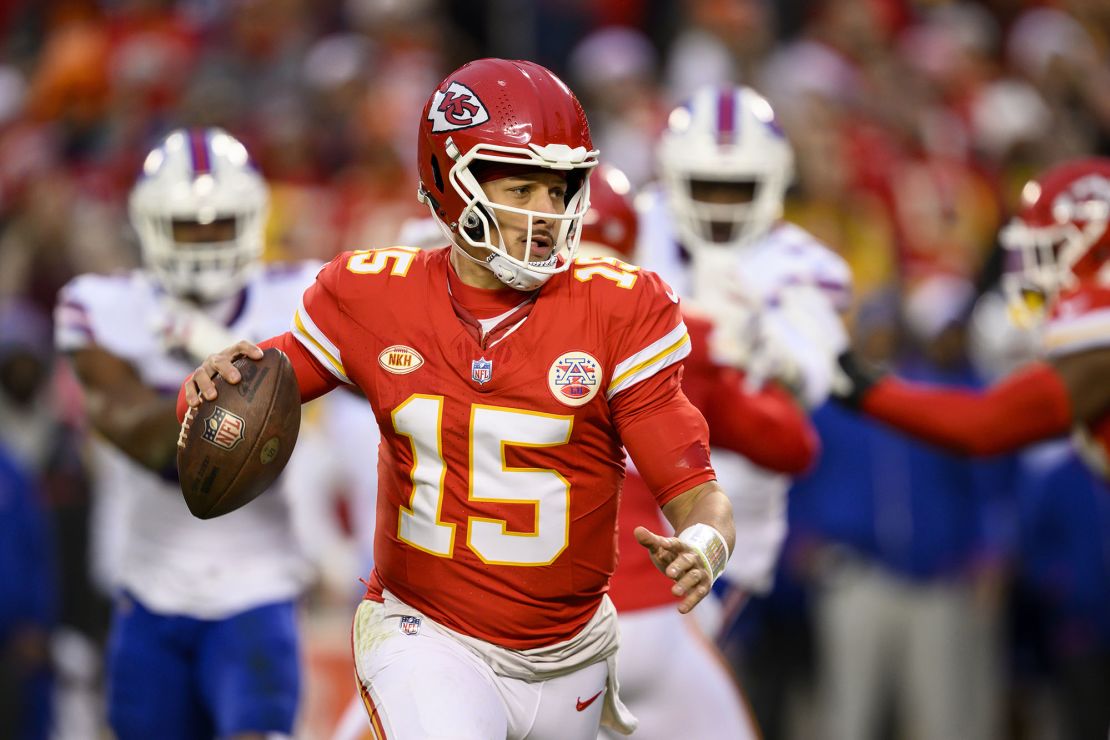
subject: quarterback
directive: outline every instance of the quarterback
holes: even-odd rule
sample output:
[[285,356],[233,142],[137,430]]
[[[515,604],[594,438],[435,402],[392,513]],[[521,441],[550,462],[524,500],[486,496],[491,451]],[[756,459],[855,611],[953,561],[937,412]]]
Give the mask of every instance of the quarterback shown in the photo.
[[[673,583],[679,610],[687,613],[706,595],[734,547],[730,506],[710,467],[706,423],[680,390],[680,369],[691,343],[674,295],[655,273],[575,256],[589,202],[589,171],[598,164],[583,109],[566,85],[545,68],[530,62],[482,59],[454,71],[434,90],[420,118],[419,192],[450,244],[434,251],[400,247],[344,253],[327,265],[304,295],[290,331],[263,343],[290,355],[304,401],[350,383],[366,395],[381,426],[375,565],[352,629],[356,672],[375,735],[393,738],[595,738],[601,721],[627,734],[636,722],[619,700],[616,683],[617,618],[605,590],[614,567],[617,504],[627,448],[675,533],[669,538],[640,527],[635,536]],[[214,375],[236,382],[235,355],[261,356],[257,345],[240,342],[206,359],[184,384],[178,411],[215,397]]]

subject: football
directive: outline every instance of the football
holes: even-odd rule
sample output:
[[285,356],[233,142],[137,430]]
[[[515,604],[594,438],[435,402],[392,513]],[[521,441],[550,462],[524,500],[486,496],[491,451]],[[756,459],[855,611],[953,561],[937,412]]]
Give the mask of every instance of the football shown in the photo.
[[269,347],[260,361],[242,357],[233,362],[241,374],[240,382],[233,385],[218,377],[214,380],[218,398],[189,409],[182,424],[178,441],[177,462],[181,490],[192,514],[203,520],[226,514],[248,503],[268,488],[280,474],[293,451],[300,425],[300,397],[296,378],[289,359],[279,350]]

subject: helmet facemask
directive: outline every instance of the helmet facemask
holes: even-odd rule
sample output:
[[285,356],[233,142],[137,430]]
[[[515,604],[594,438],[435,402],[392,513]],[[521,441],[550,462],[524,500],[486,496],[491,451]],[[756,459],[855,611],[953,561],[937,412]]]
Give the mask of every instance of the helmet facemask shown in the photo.
[[[581,238],[582,220],[589,208],[588,171],[596,165],[596,153],[560,145],[530,146],[526,156],[521,156],[523,149],[481,143],[462,156],[450,140],[445,149],[456,160],[448,173],[448,183],[463,201],[458,223],[447,225],[437,218],[445,233],[464,256],[487,267],[503,283],[518,290],[533,290],[541,286],[552,276],[568,269],[577,252]],[[521,167],[521,171],[533,169],[567,174],[566,208],[562,213],[540,212],[494,202],[485,193],[472,167],[478,161]],[[498,213],[519,215],[526,219],[525,250],[522,258],[515,257],[509,252]],[[534,228],[538,219],[554,226],[549,234],[552,248],[549,254],[537,260],[532,256]],[[489,252],[484,261],[476,258],[461,248],[462,244]]]
[[1099,201],[1090,201],[1074,206],[1083,211],[1081,218],[1062,213],[1058,223],[1047,226],[1033,226],[1017,217],[1001,230],[999,237],[1003,247],[1016,257],[1017,265],[1003,276],[1003,288],[1010,303],[1011,311],[1021,324],[1035,323],[1043,319],[1043,309],[1052,303],[1062,291],[1074,288],[1079,280],[1074,270],[1076,265],[1105,234],[1108,220],[1106,203]]

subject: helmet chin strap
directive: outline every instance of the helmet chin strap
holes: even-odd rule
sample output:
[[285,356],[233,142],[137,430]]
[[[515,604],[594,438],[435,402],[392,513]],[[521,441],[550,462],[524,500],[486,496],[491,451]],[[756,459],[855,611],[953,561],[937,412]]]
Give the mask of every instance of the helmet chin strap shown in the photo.
[[551,274],[538,272],[516,265],[501,255],[492,252],[485,261],[474,257],[456,242],[452,241],[452,245],[456,251],[466,259],[479,265],[492,272],[499,281],[516,290],[528,292],[537,289],[547,282]]

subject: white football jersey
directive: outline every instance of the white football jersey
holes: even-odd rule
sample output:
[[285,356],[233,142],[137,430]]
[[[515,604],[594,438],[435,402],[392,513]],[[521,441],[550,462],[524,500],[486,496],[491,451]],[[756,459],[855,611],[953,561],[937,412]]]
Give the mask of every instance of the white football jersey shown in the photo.
[[[758,349],[742,339],[758,323],[765,343],[774,343],[773,351],[787,354],[803,377],[803,398],[811,409],[825,402],[839,355],[849,344],[840,313],[848,308],[851,298],[851,271],[844,260],[800,227],[783,221],[758,240],[737,251],[720,249],[719,260],[705,262],[700,276],[690,255],[679,244],[663,190],[650,186],[635,200],[640,222],[635,264],[657,272],[684,299],[696,304],[714,319],[711,353],[719,362],[750,368],[759,364]],[[713,447],[712,458],[720,482],[732,501],[737,543],[724,575],[749,591],[762,592],[771,588],[775,562],[787,529],[785,497],[791,478],[759,467],[732,451]]]
[[[94,438],[93,458],[97,508],[94,517],[94,570],[100,583],[114,589],[126,589],[152,611],[215,620],[263,604],[297,597],[314,573],[297,542],[282,479],[251,504],[222,517],[203,521],[190,514],[176,480],[138,466],[105,440]],[[96,346],[130,363],[145,384],[173,397],[196,364],[183,356],[173,356],[164,349],[155,327],[165,323],[166,295],[147,273],[138,270],[109,276],[86,275],[75,278],[61,290],[55,319],[57,348],[65,352]],[[252,279],[232,307],[228,331],[236,337],[258,342],[286,331],[304,290],[312,283],[320,266],[317,262],[267,267]]]

